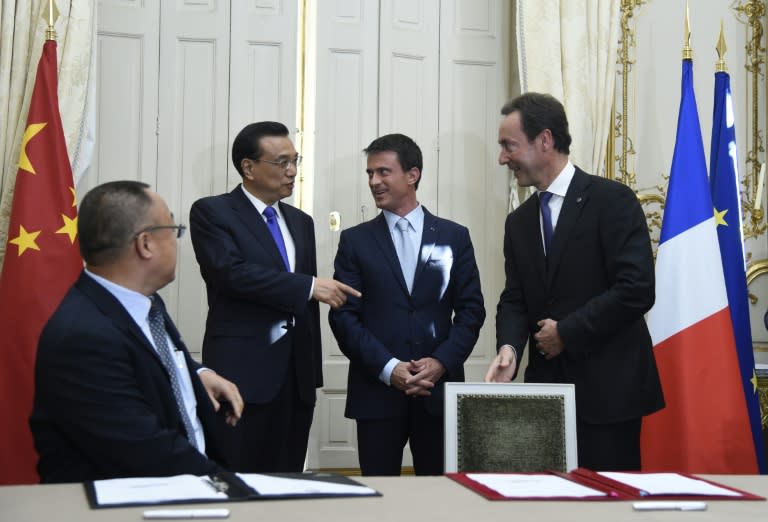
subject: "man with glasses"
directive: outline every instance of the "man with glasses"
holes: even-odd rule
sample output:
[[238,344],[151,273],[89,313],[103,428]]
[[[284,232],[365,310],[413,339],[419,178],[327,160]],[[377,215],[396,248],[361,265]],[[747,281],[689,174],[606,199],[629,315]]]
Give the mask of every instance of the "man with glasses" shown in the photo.
[[190,227],[193,246],[207,290],[209,308],[203,345],[203,362],[238,385],[246,403],[242,419],[235,430],[222,430],[228,458],[235,470],[247,472],[294,472],[303,470],[315,401],[316,388],[322,386],[319,301],[335,308],[343,304],[348,294],[359,296],[359,292],[337,281],[316,277],[316,252],[313,220],[309,215],[281,200],[292,195],[298,167],[301,159],[288,136],[288,129],[280,122],[261,122],[248,125],[234,139],[231,158],[243,182],[230,193],[200,199],[193,204],[190,215]]
[[219,471],[217,445],[212,435],[220,400],[231,404],[226,417],[234,426],[244,405],[235,385],[192,360],[157,291],[175,279],[177,240],[184,233],[185,225],[175,224],[166,203],[143,182],[121,181],[102,184],[87,193],[79,208],[78,229],[80,249],[86,267],[41,332],[36,360],[34,405],[30,423],[39,457],[38,469],[42,482],[71,482],[120,477],[189,474],[201,475]]

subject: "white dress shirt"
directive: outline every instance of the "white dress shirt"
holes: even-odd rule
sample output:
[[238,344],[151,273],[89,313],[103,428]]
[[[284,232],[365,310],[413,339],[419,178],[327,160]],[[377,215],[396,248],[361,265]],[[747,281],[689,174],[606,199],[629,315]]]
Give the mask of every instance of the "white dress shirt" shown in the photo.
[[[409,221],[411,234],[408,234],[408,238],[413,242],[414,250],[420,259],[420,248],[422,240],[424,217],[424,211],[422,206],[418,205],[415,209],[403,217]],[[397,229],[397,223],[402,217],[384,209],[383,213],[387,223],[393,242],[399,241],[397,237],[400,233]],[[379,379],[388,386],[391,385],[391,375],[395,367],[400,361],[396,358],[391,358],[379,374]]]
[[[153,347],[157,351],[148,321],[148,316],[151,305],[151,301],[147,296],[124,287],[90,272],[86,268],[85,273],[96,281],[118,300],[142,331],[147,339]],[[197,415],[196,408],[197,404],[188,368],[182,351],[178,350],[166,331],[168,345],[174,355],[176,374],[182,394],[182,398],[188,417],[191,421],[194,429],[194,436],[200,452],[205,454],[205,441],[201,423]]]

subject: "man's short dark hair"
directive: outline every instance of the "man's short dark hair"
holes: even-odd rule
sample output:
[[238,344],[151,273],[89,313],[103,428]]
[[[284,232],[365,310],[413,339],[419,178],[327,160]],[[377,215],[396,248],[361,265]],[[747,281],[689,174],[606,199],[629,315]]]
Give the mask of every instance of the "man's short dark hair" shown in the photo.
[[262,152],[260,142],[261,138],[267,136],[288,136],[289,132],[286,126],[282,123],[270,121],[263,121],[250,124],[245,127],[239,132],[234,141],[232,147],[232,161],[238,173],[243,177],[243,173],[241,165],[243,159],[248,158],[256,160],[261,158]]
[[105,183],[94,188],[86,194],[79,206],[78,213],[78,232],[81,255],[87,264],[97,266],[115,261],[130,242],[133,235],[144,226],[147,215],[153,201],[147,192],[148,184],[136,181],[115,181]]
[[551,95],[533,92],[528,92],[506,103],[501,110],[501,114],[505,116],[517,111],[520,116],[521,128],[530,143],[545,129],[549,129],[553,136],[555,150],[565,154],[569,154],[569,148],[572,141],[569,131],[567,117],[562,103]]
[[368,155],[381,152],[396,152],[401,168],[406,172],[415,167],[419,170],[419,177],[415,184],[417,190],[423,170],[423,162],[422,153],[418,145],[409,137],[402,134],[395,133],[385,135],[375,139],[363,151]]

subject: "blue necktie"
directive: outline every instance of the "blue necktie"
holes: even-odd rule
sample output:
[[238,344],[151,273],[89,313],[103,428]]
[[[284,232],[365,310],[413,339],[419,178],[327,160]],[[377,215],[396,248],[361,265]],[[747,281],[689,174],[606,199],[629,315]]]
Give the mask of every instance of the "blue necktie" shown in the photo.
[[148,321],[157,352],[163,365],[168,373],[170,382],[174,397],[178,406],[181,419],[187,434],[187,438],[192,446],[198,449],[194,428],[186,409],[181,390],[174,358],[167,341],[167,334],[165,329],[164,318],[158,304],[154,298],[150,298],[152,302],[148,317]]
[[274,208],[268,205],[263,212],[264,215],[267,219],[267,225],[272,236],[277,246],[285,265],[286,269],[290,272],[290,266],[283,236],[276,218],[276,212]]
[[411,293],[417,261],[413,244],[409,235],[409,222],[406,218],[401,218],[396,222],[396,227],[399,233],[397,235],[396,249],[405,281],[409,291]]
[[549,255],[553,233],[553,229],[551,211],[548,204],[553,194],[548,192],[540,192],[539,194],[541,214],[542,216],[543,229],[545,249],[545,255]]

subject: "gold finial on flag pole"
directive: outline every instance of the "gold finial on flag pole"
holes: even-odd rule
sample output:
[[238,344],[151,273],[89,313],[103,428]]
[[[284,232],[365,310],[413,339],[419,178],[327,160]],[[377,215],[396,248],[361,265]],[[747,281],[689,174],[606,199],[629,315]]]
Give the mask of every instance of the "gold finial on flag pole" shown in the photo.
[[727,72],[727,67],[725,59],[725,55],[727,48],[724,36],[723,22],[721,18],[721,26],[718,41],[716,46],[716,50],[718,54],[718,59],[716,63],[716,72]]
[[693,51],[690,45],[690,37],[691,35],[689,19],[689,11],[688,2],[686,1],[685,19],[684,32],[684,45],[682,55],[683,60],[692,60]]
[[58,9],[54,0],[49,0],[47,9],[44,15],[44,19],[47,21],[48,27],[46,31],[46,40],[56,40],[57,36],[54,27],[55,23],[59,17],[60,13]]

